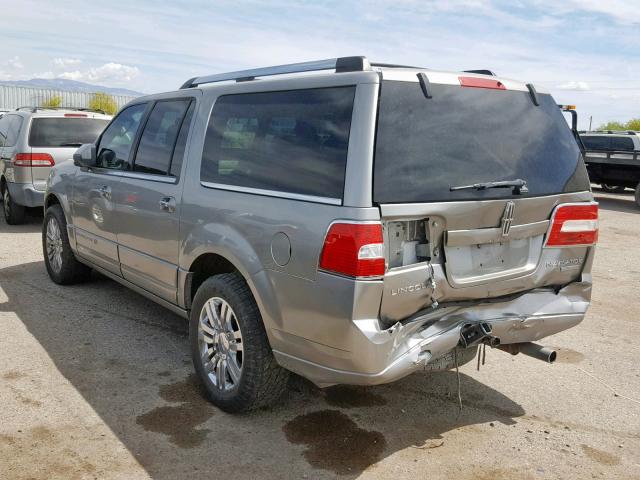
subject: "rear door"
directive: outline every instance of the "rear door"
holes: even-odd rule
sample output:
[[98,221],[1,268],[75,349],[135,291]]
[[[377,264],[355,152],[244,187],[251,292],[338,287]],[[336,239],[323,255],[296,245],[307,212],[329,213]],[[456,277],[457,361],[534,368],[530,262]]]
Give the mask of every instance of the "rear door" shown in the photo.
[[176,303],[179,248],[179,231],[181,207],[182,175],[182,166],[195,105],[195,98],[191,96],[157,101],[152,107],[144,125],[133,161],[132,171],[123,173],[118,187],[116,208],[119,228],[118,238],[121,269],[124,278],[172,303]]
[[[405,318],[431,303],[497,297],[542,286],[568,283],[580,273],[579,268],[561,270],[552,266],[585,258],[586,246],[548,252],[543,247],[552,212],[559,203],[590,200],[589,183],[580,151],[558,107],[549,95],[539,93],[537,106],[525,86],[485,79],[479,85],[454,77],[437,84],[438,78],[428,85],[428,99],[416,78],[409,81],[383,81],[381,88],[374,173],[374,200],[380,207],[386,236],[388,271],[385,277],[382,310],[382,317],[393,321]],[[483,188],[475,183],[526,180],[526,188]]]

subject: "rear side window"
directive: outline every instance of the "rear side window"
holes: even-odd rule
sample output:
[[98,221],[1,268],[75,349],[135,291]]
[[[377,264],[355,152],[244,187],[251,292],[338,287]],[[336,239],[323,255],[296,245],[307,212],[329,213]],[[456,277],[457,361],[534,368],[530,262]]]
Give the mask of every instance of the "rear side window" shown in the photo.
[[634,151],[634,144],[632,138],[626,137],[611,137],[611,149],[619,151]]
[[185,152],[188,135],[195,107],[195,102],[192,100],[181,126],[174,150],[170,167],[170,176],[178,177],[180,174]]
[[129,157],[132,146],[142,118],[148,104],[137,104],[124,109],[118,115],[107,128],[102,136],[98,149],[98,166],[104,168],[125,170],[129,170]]
[[104,119],[55,117],[57,118],[34,118],[32,121],[29,136],[29,145],[32,147],[77,147],[86,143],[93,143],[97,138],[109,122]]
[[134,163],[134,171],[144,173],[166,175],[169,171],[173,152],[183,119],[190,103],[190,99],[179,99],[181,100],[161,101],[156,103],[149,116],[141,136]]
[[9,115],[9,126],[5,146],[10,147],[14,146],[17,142],[23,122],[23,117],[16,115]]
[[374,170],[374,200],[380,203],[446,201],[520,197],[507,188],[479,190],[474,188],[451,191],[451,187],[460,187],[478,183],[521,179],[526,180],[529,192],[522,196],[548,195],[572,191],[589,190],[588,179],[578,146],[560,110],[550,95],[538,94],[540,106],[535,106],[528,92],[479,88],[467,88],[456,85],[432,84],[429,88],[432,98],[426,99],[418,82],[384,81],[381,88]]
[[331,88],[230,95],[220,97],[215,103],[207,129],[201,167],[201,180],[206,182],[335,199],[342,199],[350,128],[354,97],[355,87]]
[[602,136],[594,136],[582,135],[581,138],[586,150],[607,150],[611,148],[610,137]]

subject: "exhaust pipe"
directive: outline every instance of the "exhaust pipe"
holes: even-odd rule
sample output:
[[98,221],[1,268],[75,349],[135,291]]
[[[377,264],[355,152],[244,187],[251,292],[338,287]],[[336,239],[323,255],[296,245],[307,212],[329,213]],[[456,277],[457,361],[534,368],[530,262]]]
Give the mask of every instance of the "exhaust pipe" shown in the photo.
[[521,343],[502,345],[497,346],[498,349],[505,351],[514,355],[520,353],[543,361],[547,363],[554,363],[556,359],[557,355],[556,351],[550,348],[546,347],[530,342],[524,342],[526,343]]

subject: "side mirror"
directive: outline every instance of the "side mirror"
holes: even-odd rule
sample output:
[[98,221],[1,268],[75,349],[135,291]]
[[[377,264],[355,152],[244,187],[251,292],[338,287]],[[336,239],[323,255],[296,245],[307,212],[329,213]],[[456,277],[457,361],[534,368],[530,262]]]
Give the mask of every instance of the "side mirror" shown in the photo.
[[90,168],[97,166],[97,159],[96,146],[93,144],[85,144],[78,148],[78,150],[73,154],[74,165],[81,167]]

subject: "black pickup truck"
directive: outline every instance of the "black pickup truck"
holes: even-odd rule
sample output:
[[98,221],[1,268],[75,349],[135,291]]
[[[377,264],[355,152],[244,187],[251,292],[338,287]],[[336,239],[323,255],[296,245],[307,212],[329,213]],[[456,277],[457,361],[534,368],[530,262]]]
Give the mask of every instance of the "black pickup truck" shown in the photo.
[[580,132],[580,137],[585,149],[585,161],[591,182],[600,184],[605,191],[615,193],[623,192],[625,188],[635,189],[635,201],[640,207],[640,132],[628,131],[594,131],[592,132]]

